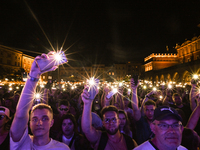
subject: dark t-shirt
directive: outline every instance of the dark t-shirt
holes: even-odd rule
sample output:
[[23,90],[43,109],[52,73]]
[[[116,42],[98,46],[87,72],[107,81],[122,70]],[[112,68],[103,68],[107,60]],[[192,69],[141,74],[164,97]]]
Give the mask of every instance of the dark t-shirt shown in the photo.
[[4,141],[0,146],[0,150],[9,150],[10,140],[9,132],[8,134]]
[[150,126],[147,120],[144,116],[140,116],[142,117],[137,121],[136,122],[136,141],[138,145],[139,145],[144,142],[148,140],[149,139],[151,139],[154,135],[150,128]]

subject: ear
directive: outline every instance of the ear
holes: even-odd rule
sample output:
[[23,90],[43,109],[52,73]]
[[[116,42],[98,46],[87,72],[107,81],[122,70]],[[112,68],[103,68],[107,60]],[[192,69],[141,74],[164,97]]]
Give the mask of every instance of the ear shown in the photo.
[[52,118],[50,127],[52,127],[54,123],[54,118],[53,120]]
[[150,124],[151,131],[155,134],[155,124],[153,123]]

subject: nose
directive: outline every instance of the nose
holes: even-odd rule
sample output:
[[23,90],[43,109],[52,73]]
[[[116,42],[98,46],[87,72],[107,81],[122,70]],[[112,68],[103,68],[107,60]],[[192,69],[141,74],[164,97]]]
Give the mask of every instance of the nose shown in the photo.
[[37,124],[38,125],[42,125],[43,121],[42,123],[42,120],[38,119]]

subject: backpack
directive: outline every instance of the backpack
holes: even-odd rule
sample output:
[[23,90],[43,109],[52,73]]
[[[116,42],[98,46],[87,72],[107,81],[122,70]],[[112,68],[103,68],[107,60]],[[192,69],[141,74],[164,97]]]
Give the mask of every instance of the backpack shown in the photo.
[[[102,132],[100,139],[99,145],[98,146],[98,150],[104,150],[106,146],[108,139],[107,133],[106,132]],[[134,149],[135,148],[135,144],[132,139],[132,138],[127,135],[126,135],[122,133],[123,137],[124,136],[126,143],[127,149],[130,150]]]

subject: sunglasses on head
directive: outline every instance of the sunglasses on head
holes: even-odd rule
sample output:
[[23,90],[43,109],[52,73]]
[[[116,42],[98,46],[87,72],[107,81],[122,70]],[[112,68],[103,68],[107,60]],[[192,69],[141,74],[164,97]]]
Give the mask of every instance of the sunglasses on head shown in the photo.
[[58,108],[62,111],[67,111],[69,109],[67,108]]
[[6,115],[0,115],[0,120],[2,120],[5,116]]

